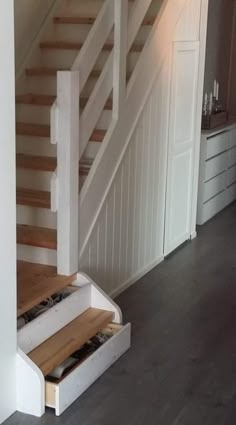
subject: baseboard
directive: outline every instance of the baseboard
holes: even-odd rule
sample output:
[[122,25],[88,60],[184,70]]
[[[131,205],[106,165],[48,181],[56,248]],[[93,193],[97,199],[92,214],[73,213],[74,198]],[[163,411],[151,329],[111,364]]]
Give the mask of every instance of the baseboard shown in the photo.
[[195,230],[192,234],[191,232],[190,239],[190,240],[194,240],[197,236],[197,232]]
[[110,293],[109,296],[114,299],[114,298],[118,296],[127,289],[134,284],[145,275],[159,264],[164,260],[164,255],[162,255],[148,265],[146,266],[123,283],[117,288]]

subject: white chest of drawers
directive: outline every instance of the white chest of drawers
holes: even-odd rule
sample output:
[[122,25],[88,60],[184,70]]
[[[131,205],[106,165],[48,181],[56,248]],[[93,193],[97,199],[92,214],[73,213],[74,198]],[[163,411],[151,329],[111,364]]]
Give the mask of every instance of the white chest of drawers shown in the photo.
[[217,129],[202,132],[201,143],[200,165],[198,203],[197,224],[202,225],[220,211],[236,199],[236,119],[234,119],[225,126]]

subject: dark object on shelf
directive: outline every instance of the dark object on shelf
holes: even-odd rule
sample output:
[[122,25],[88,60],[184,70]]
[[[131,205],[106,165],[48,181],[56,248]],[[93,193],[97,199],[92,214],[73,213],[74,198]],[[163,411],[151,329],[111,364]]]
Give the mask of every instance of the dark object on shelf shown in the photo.
[[223,111],[210,115],[203,115],[202,118],[202,129],[207,130],[213,129],[220,126],[224,125],[227,121],[228,116],[227,111]]

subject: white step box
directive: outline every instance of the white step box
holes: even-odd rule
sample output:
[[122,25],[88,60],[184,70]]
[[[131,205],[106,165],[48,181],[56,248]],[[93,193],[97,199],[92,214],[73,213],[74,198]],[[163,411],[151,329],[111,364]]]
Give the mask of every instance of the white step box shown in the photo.
[[[73,285],[77,290],[73,291],[70,296],[56,306],[44,313],[24,327],[18,332],[17,377],[17,408],[20,412],[40,417],[45,413],[45,406],[54,408],[56,415],[60,415],[97,379],[124,353],[130,348],[131,328],[130,324],[122,327],[122,315],[118,306],[86,275],[82,273],[78,273],[77,278]],[[73,368],[64,378],[55,383],[47,382],[39,368],[33,363],[27,355],[30,351],[34,349],[88,309],[90,307],[96,308],[113,312],[114,324],[108,325],[112,330],[113,336],[96,351],[82,362]]]

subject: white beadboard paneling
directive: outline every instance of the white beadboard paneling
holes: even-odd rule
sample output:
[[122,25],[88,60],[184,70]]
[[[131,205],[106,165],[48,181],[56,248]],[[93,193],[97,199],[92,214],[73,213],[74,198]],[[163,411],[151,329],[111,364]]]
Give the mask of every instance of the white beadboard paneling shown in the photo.
[[200,22],[201,6],[201,2],[196,0],[191,0],[187,2],[187,3],[183,14],[177,26],[177,28],[174,41],[195,41],[199,40]]
[[97,218],[91,235],[82,254],[80,264],[83,271],[88,270],[101,287],[111,294],[116,294],[142,274],[163,259],[163,249],[165,190],[166,171],[167,131],[169,84],[166,79],[169,69],[169,59],[155,84],[128,145],[105,200],[102,209]]

